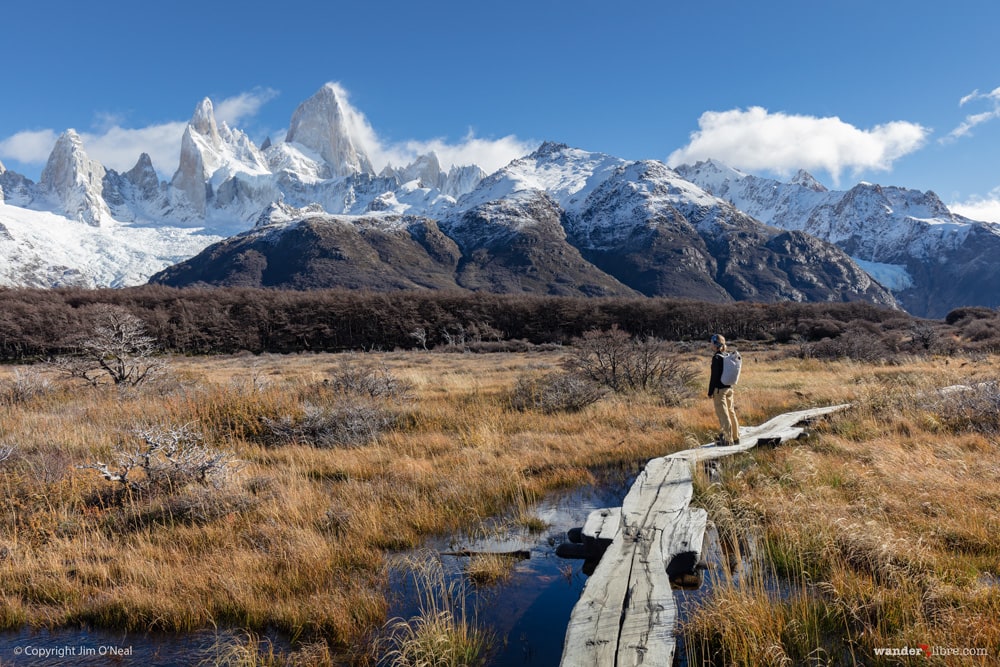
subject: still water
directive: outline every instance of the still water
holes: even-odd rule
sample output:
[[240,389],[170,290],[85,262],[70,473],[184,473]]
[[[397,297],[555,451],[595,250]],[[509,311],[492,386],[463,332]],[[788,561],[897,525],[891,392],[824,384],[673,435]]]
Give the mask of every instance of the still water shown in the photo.
[[[566,539],[566,530],[583,525],[591,510],[620,505],[635,475],[620,472],[598,484],[551,495],[530,511],[548,526],[544,531],[534,532],[519,528],[507,529],[485,540],[457,537],[430,544],[425,552],[435,554],[447,579],[461,581],[467,557],[440,555],[452,551],[527,551],[530,557],[517,563],[508,582],[478,590],[472,586],[466,596],[467,612],[499,639],[489,662],[490,667],[558,666],[566,628],[572,609],[579,597],[587,578],[583,571],[583,561],[557,558],[555,548]],[[197,664],[213,655],[212,647],[227,637],[225,632],[213,629],[181,635],[163,634],[141,634],[67,629],[0,633],[0,667],[35,667],[119,665],[142,665],[146,667],[168,667]],[[401,567],[392,578],[393,598],[388,616],[407,618],[418,613],[418,598]],[[709,584],[708,579],[702,590],[676,593],[682,617],[685,608],[699,602]],[[287,650],[290,646],[285,638],[270,636],[277,650]],[[683,642],[679,642],[679,664],[683,666]]]

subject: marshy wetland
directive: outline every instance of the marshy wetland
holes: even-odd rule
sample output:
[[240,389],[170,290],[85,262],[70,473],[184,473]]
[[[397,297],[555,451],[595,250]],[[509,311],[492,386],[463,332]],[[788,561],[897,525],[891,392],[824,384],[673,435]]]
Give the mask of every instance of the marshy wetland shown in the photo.
[[[380,665],[542,664],[544,654],[516,623],[524,614],[565,615],[584,580],[579,562],[557,560],[547,550],[590,509],[613,499],[647,460],[707,442],[717,428],[705,391],[708,357],[698,345],[667,345],[685,392],[605,391],[560,403],[547,403],[548,378],[564,374],[569,351],[559,348],[480,354],[409,352],[167,357],[159,379],[126,389],[70,382],[42,364],[0,367],[0,623],[8,632],[0,662],[19,664],[12,650],[42,637],[166,637],[194,639],[187,663]],[[964,664],[991,664],[1000,651],[1000,417],[995,356],[983,352],[897,357],[884,362],[811,359],[795,346],[746,344],[737,405],[743,424],[755,424],[786,411],[849,402],[853,407],[816,425],[811,437],[789,446],[754,451],[722,464],[717,477],[697,471],[695,503],[706,508],[727,554],[753,543],[753,553],[718,560],[710,572],[711,593],[686,610],[681,639],[688,664],[892,664],[877,649],[918,645],[981,649],[985,656],[963,657]],[[520,538],[531,558],[441,556],[442,552],[508,550]],[[551,607],[531,607],[546,591],[532,581],[543,581],[570,591]],[[727,562],[750,562],[756,575],[734,575]],[[562,630],[546,630],[550,642],[561,644]],[[968,385],[969,391],[941,393],[948,385]]]

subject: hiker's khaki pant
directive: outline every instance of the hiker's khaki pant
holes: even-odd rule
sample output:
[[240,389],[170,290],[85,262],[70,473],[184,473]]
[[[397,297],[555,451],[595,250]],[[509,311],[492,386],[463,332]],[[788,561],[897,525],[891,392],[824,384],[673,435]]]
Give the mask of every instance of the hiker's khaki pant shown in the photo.
[[713,398],[715,410],[720,423],[721,430],[723,437],[731,442],[739,438],[739,425],[734,407],[734,391],[731,387],[726,389],[718,389],[713,393]]

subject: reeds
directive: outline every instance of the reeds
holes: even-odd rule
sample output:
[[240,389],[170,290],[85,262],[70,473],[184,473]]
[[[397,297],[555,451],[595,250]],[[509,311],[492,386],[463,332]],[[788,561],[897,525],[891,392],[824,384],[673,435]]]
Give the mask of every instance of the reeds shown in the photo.
[[444,571],[439,559],[432,555],[408,559],[405,565],[412,581],[419,604],[419,613],[412,618],[394,618],[386,624],[383,636],[376,645],[380,661],[390,667],[473,667],[484,664],[493,640],[492,635],[478,624],[474,606],[470,606],[470,596],[463,579],[449,577]]
[[[988,411],[970,419],[968,405],[992,404],[991,385],[980,386],[981,375],[963,380],[977,388],[943,398],[936,388],[961,380],[949,365],[916,362],[896,368],[860,367],[849,385],[854,407],[817,426],[811,439],[724,463],[718,484],[703,476],[695,488],[718,528],[723,555],[747,543],[757,547],[750,559],[720,558],[712,578],[712,594],[705,604],[693,610],[683,629],[689,664],[794,665],[892,664],[878,652],[892,647],[950,647],[982,653],[962,656],[960,664],[991,665],[1000,651],[1000,629],[987,618],[1000,618],[1000,589],[993,578],[1000,565],[1000,516],[997,512],[1000,444],[991,430],[996,416]],[[931,654],[926,664],[956,664]]]

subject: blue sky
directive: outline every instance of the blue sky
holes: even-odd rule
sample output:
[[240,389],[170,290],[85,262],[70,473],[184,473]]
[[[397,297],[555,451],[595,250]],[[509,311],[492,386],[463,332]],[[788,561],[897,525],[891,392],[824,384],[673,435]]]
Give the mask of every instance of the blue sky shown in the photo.
[[847,188],[860,180],[934,191],[948,204],[974,217],[1000,220],[1000,86],[1000,4],[990,0],[956,0],[946,3],[917,0],[714,2],[543,0],[495,2],[358,2],[290,0],[278,3],[74,1],[40,0],[5,5],[0,12],[0,46],[4,61],[0,81],[0,162],[36,180],[57,135],[71,127],[83,135],[86,151],[112,168],[127,169],[146,150],[165,179],[175,170],[180,134],[202,97],[213,99],[218,115],[256,140],[282,136],[295,108],[327,82],[337,82],[368,123],[383,159],[401,159],[421,149],[435,148],[446,162],[476,160],[491,169],[548,139],[629,159],[653,158],[674,163],[711,157],[752,173],[785,177],[804,167],[828,187]]

